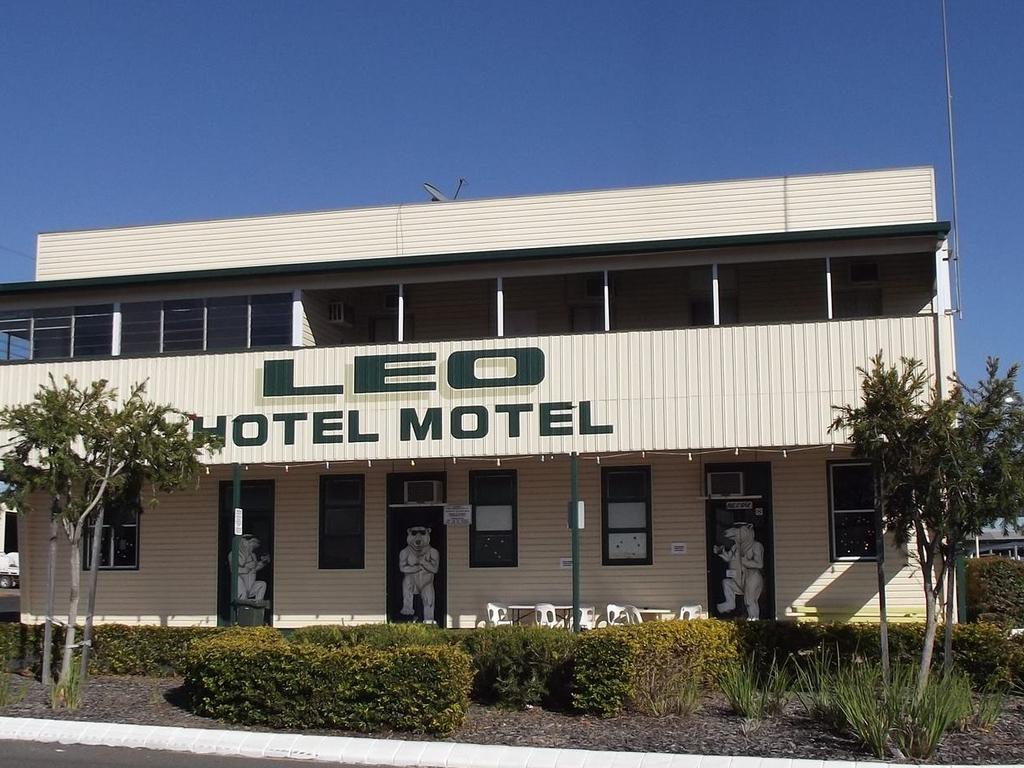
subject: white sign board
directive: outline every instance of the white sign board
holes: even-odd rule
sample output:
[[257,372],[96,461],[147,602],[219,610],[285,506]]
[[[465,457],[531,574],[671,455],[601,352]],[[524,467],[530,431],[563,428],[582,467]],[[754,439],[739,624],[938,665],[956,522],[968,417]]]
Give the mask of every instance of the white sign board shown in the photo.
[[240,508],[234,508],[234,535],[239,536],[243,535],[243,510]]
[[686,543],[680,542],[672,542],[670,545],[670,554],[675,555],[686,555],[687,547]]
[[446,504],[444,507],[444,525],[451,527],[470,527],[472,518],[472,506],[467,504]]
[[560,567],[567,569],[572,567],[572,557],[567,557],[565,558],[560,558]]
[[[579,529],[585,529],[585,504],[583,500],[576,501],[577,509],[577,517]],[[572,527],[572,511],[573,513],[572,502],[569,503],[567,513],[567,526],[570,530]]]

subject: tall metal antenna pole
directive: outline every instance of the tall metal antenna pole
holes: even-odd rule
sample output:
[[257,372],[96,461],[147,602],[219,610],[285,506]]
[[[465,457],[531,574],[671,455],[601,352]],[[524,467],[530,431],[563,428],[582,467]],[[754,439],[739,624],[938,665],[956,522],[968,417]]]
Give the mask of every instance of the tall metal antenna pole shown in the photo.
[[946,82],[948,143],[950,164],[953,219],[953,246],[950,259],[953,263],[956,286],[956,313],[959,318],[963,319],[963,311],[961,287],[960,252],[957,183],[954,136],[953,113],[953,102],[950,73],[949,54],[949,43],[947,13],[947,0],[941,0],[944,52],[945,84]]

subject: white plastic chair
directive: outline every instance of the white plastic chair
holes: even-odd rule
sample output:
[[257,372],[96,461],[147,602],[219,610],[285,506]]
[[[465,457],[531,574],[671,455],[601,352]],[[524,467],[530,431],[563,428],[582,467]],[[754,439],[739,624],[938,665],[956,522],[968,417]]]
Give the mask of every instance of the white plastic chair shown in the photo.
[[581,629],[589,630],[597,628],[597,614],[595,606],[581,606],[579,609],[579,625]]
[[626,617],[626,624],[639,624],[644,622],[641,614],[637,607],[631,605],[622,606]]
[[511,625],[514,623],[509,614],[508,605],[492,602],[487,604],[488,625],[492,626]]
[[564,623],[559,620],[554,605],[547,603],[538,603],[535,607],[535,622],[537,626],[552,627],[564,627]]
[[683,606],[680,609],[678,618],[681,620],[692,620],[704,618],[703,607],[699,604],[695,605]]
[[624,606],[613,604],[608,604],[606,608],[607,623],[609,626],[628,623],[624,610]]
[[607,604],[607,625],[613,625],[636,624],[642,623],[642,617],[639,611],[635,606],[629,605],[625,605]]

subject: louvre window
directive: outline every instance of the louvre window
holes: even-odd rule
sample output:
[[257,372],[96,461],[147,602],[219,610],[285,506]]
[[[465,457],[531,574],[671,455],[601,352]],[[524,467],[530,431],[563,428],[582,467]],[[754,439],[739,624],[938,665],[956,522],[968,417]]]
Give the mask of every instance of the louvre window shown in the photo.
[[207,300],[207,349],[212,351],[238,349],[245,349],[248,344],[248,332],[249,316],[248,300],[246,296],[213,298]]
[[108,356],[112,353],[113,313],[113,304],[101,305],[76,307],[74,311],[73,345],[72,357]]
[[516,498],[517,490],[516,473],[512,471],[482,471],[470,473],[470,496],[473,509],[470,533],[470,567],[515,567],[517,563],[517,519]]
[[169,352],[202,350],[204,346],[204,308],[202,299],[164,301],[163,312],[163,352]]
[[121,354],[127,356],[154,354],[161,352],[161,322],[162,304],[158,301],[121,304]]
[[873,466],[867,463],[846,463],[829,463],[829,485],[831,549],[832,560],[873,559],[877,556],[876,535],[875,480]]
[[56,309],[36,310],[33,319],[33,334],[32,355],[33,359],[67,358],[71,356],[72,324],[72,311],[69,307],[65,309]]
[[22,360],[29,359],[31,352],[31,313],[26,311],[6,311],[0,313],[0,360]]
[[257,348],[287,346],[291,344],[292,328],[292,298],[290,294],[270,294],[251,297],[251,336],[250,347]]

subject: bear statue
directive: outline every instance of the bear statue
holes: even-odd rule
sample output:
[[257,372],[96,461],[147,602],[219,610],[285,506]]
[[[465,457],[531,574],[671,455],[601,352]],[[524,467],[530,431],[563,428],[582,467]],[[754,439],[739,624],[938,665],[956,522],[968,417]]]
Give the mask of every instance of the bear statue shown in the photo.
[[434,612],[435,595],[434,580],[440,565],[440,556],[438,550],[430,545],[431,528],[423,526],[414,526],[407,529],[407,546],[399,553],[399,566],[403,576],[403,602],[400,614],[411,617],[415,615],[413,604],[414,595],[420,595],[422,603],[422,622],[427,623],[435,623]]
[[728,564],[722,586],[724,600],[716,606],[720,614],[730,613],[736,609],[736,596],[742,596],[746,611],[746,619],[757,620],[760,614],[759,600],[764,586],[763,574],[764,560],[764,546],[755,539],[753,526],[749,523],[739,523],[727,529],[724,536],[732,541],[731,547],[715,546],[712,551]]

